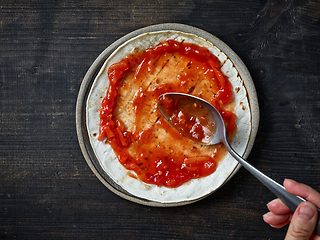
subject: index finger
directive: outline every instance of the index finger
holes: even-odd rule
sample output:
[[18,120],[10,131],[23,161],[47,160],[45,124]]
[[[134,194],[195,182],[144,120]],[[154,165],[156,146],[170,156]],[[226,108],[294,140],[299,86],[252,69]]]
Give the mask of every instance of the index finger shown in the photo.
[[315,190],[309,186],[295,181],[290,179],[286,179],[284,182],[284,186],[289,193],[290,191],[290,193],[301,197],[314,204],[319,208],[320,208],[320,193]]

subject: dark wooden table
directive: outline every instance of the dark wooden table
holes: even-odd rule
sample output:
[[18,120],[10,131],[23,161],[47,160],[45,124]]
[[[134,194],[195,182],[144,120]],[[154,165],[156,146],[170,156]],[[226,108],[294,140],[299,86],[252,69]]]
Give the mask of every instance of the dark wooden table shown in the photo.
[[0,121],[0,139],[0,239],[238,239],[283,239],[287,228],[273,229],[263,222],[262,215],[267,212],[266,203],[275,198],[270,192],[245,170],[241,169],[223,188],[207,198],[194,204],[176,208],[155,208],[139,205],[120,198],[107,189],[96,177],[85,162],[79,147],[75,127],[75,110],[77,94],[84,75],[97,56],[113,42],[131,31],[150,25],[162,23],[182,23],[200,28],[216,36],[229,45],[242,59],[251,73],[258,93],[261,116],[260,125],[254,148],[248,160],[265,173],[280,182],[285,178],[292,178],[320,190],[320,24],[320,0],[286,0],[172,1],[167,0],[151,1],[62,1],[45,0],[23,1],[1,0],[0,5],[0,97],[1,104]]

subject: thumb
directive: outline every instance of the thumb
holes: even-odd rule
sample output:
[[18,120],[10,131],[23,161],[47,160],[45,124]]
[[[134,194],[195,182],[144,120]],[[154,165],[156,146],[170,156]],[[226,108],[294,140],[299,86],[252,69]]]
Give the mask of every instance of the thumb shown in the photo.
[[293,215],[285,240],[309,240],[315,228],[317,219],[317,208],[312,204],[308,202],[302,202],[298,207]]

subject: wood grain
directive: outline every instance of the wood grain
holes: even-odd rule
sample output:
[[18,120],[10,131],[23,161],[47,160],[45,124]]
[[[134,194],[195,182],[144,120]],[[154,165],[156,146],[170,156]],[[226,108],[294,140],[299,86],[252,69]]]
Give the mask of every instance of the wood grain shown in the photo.
[[319,33],[320,5],[318,0],[301,1],[295,0],[279,1],[267,0],[221,1],[217,0],[197,1],[139,1],[51,1],[36,0],[32,1],[1,1],[0,12],[0,107],[0,204],[0,239],[199,239],[283,239],[286,229],[273,229],[263,222],[262,215],[267,211],[265,206],[274,196],[248,173],[243,168],[222,188],[214,194],[197,203],[177,208],[152,208],[135,204],[118,197],[103,186],[91,171],[84,160],[78,144],[75,128],[75,103],[82,78],[94,60],[108,45],[129,32],[152,24],[175,22],[195,26],[211,33],[225,42],[242,58],[252,75],[258,94],[261,113],[261,120],[255,146],[248,160],[265,173],[281,182],[285,178],[292,178],[320,190],[320,136],[320,52]]

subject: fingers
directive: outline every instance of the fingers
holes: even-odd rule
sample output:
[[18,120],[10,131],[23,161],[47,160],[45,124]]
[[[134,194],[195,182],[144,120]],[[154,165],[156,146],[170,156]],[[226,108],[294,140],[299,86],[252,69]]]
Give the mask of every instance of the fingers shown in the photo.
[[280,215],[291,213],[292,213],[290,209],[279,199],[275,199],[273,200],[267,204],[267,209],[268,207],[269,211],[275,214]]
[[316,236],[313,232],[317,221],[317,216],[318,214],[317,207],[320,208],[320,193],[308,186],[304,184],[299,183],[292,180],[286,179],[284,182],[284,186],[289,193],[303,197],[308,201],[300,204],[296,210],[294,215],[290,210],[281,200],[277,199],[272,200],[267,206],[270,212],[263,216],[264,221],[274,228],[280,228],[290,223],[290,225],[287,233],[286,240],[291,240],[295,239],[300,240],[305,240],[309,239],[316,240],[320,240],[320,236]]
[[[308,186],[304,184],[296,182],[297,181],[287,179],[284,181],[284,185],[288,192],[292,193],[292,194],[300,196],[304,198],[315,205],[319,208],[320,208],[320,193]],[[292,211],[279,199],[275,199],[273,200],[267,204],[268,209],[275,214],[280,214],[278,215],[290,213]]]
[[290,213],[281,215],[278,215],[271,212],[269,212],[264,215],[263,216],[263,220],[272,227],[277,228],[281,228],[288,224],[290,221],[291,215]]
[[290,209],[279,199],[275,199],[273,200],[267,204],[267,206],[270,211],[263,216],[263,219],[266,223],[275,228],[281,228],[289,223],[291,219],[292,213]]
[[304,198],[308,201],[314,204],[319,208],[320,208],[320,193],[308,186],[304,184],[296,182],[296,181],[288,179],[287,178],[284,182],[284,186],[288,192],[289,192],[292,194],[297,195]]
[[293,215],[285,240],[309,240],[313,232],[316,225],[318,215],[317,208],[312,204],[308,202],[302,202],[298,207]]

